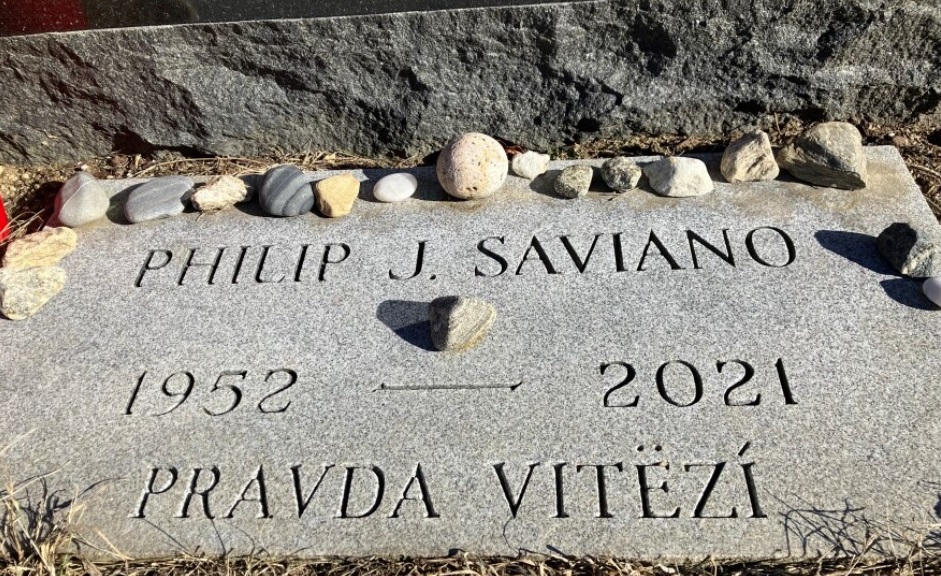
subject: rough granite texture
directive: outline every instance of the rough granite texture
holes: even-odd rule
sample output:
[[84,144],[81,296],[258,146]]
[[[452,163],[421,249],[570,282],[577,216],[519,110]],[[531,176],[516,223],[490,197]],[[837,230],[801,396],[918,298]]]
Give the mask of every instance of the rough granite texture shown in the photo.
[[[871,186],[852,193],[784,181],[732,185],[719,181],[717,155],[707,159],[717,182],[714,194],[684,200],[658,197],[645,185],[621,195],[596,191],[575,202],[554,198],[550,175],[568,164],[558,163],[534,182],[510,175],[503,190],[485,201],[452,201],[435,183],[432,167],[414,171],[421,183],[412,201],[392,205],[370,201],[372,184],[388,171],[365,169],[360,197],[347,219],[326,219],[311,213],[290,219],[259,216],[255,201],[215,214],[192,213],[133,226],[106,223],[83,230],[78,249],[63,262],[70,284],[36,316],[23,323],[0,322],[0,437],[6,438],[3,467],[19,485],[43,473],[48,491],[85,505],[80,527],[92,543],[134,556],[158,557],[188,551],[339,556],[551,553],[649,558],[754,558],[861,553],[902,553],[903,536],[930,534],[937,526],[941,433],[941,341],[937,340],[941,312],[922,295],[919,283],[896,275],[877,253],[874,236],[895,220],[937,231],[938,226],[894,148],[870,148]],[[466,353],[437,353],[429,337],[427,306],[436,297],[455,294],[484,299],[498,309],[500,317],[481,344]],[[725,229],[734,266],[695,238],[725,253]],[[689,366],[695,367],[703,383],[700,400]],[[604,474],[604,500],[598,500],[598,469]],[[115,192],[136,182],[108,182]]]
[[784,8],[778,0],[719,2],[712,0],[601,1],[316,19],[265,21],[80,32],[0,39],[0,162],[74,161],[88,155],[168,149],[196,154],[241,155],[315,148],[363,153],[427,153],[440,149],[454,134],[476,130],[542,151],[585,138],[619,138],[638,132],[721,136],[744,126],[771,127],[792,115],[807,120],[875,120],[894,123],[941,115],[941,9],[935,0],[878,3],[872,0],[791,0]]

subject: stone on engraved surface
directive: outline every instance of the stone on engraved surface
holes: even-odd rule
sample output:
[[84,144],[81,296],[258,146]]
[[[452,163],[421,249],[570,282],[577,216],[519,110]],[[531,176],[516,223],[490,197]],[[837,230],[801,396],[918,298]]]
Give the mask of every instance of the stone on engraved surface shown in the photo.
[[34,315],[53,297],[62,289],[66,281],[66,274],[63,269],[53,266],[44,266],[25,269],[0,268],[0,314],[11,320],[22,320]]
[[316,202],[318,211],[325,217],[341,217],[349,214],[359,193],[360,181],[352,174],[347,173],[329,177],[316,183]]
[[550,158],[549,154],[543,154],[532,151],[528,151],[514,156],[511,165],[513,172],[520,176],[531,180],[546,172],[548,169]]
[[428,311],[432,341],[435,347],[441,351],[458,351],[472,348],[484,337],[496,318],[496,310],[494,306],[481,299],[456,296],[447,296],[434,299],[430,304]]
[[375,185],[373,189],[373,196],[377,201],[390,203],[401,202],[411,198],[417,189],[418,182],[415,176],[410,173],[402,173],[390,174],[380,179]]
[[779,174],[779,168],[774,156],[768,135],[762,131],[756,131],[747,134],[731,143],[725,151],[722,157],[720,168],[722,174],[728,182],[767,181],[776,179]]
[[169,176],[152,179],[132,190],[125,205],[125,215],[131,223],[137,223],[174,216],[182,213],[193,189],[194,183],[191,178],[182,176]]
[[237,203],[245,201],[250,198],[248,187],[242,179],[232,176],[224,175],[211,178],[205,185],[197,189],[190,198],[192,205],[198,210],[204,212],[221,210],[232,206]]
[[683,157],[668,157],[647,165],[642,170],[647,177],[653,190],[660,195],[670,197],[689,197],[698,196],[714,191],[714,184],[710,177],[705,164],[699,159]]
[[94,176],[88,172],[80,171],[75,174],[64,183],[57,195],[55,201],[55,214],[62,225],[70,227],[78,227],[99,220],[105,216],[109,206],[109,197],[105,190]]
[[883,257],[902,274],[914,278],[924,278],[941,276],[941,245],[933,241],[921,230],[915,228],[908,223],[898,222],[889,226],[880,233],[877,239],[878,248]]
[[562,170],[558,175],[554,183],[554,189],[557,194],[562,197],[572,199],[582,197],[588,193],[594,174],[594,170],[591,166],[583,165],[575,165]]
[[637,187],[643,173],[640,167],[629,158],[621,157],[617,157],[605,161],[601,168],[601,175],[605,183],[613,190],[618,193],[622,193]]
[[265,173],[259,192],[259,201],[265,212],[273,216],[293,217],[310,211],[315,201],[313,189],[307,176],[298,168],[292,165],[280,165],[272,168]]
[[503,147],[494,139],[489,136],[478,133],[466,133],[451,140],[441,152],[437,161],[436,172],[440,185],[451,196],[462,199],[479,199],[491,196],[503,185],[508,174],[509,162]]
[[936,277],[927,278],[923,283],[922,288],[923,292],[928,299],[941,308],[941,277]]
[[807,130],[793,143],[780,151],[777,158],[778,164],[796,178],[820,186],[848,189],[866,188],[867,172],[867,161],[863,150],[861,135],[854,125],[844,122],[828,122],[814,126]]
[[3,260],[4,269],[22,269],[34,267],[55,266],[67,255],[75,249],[77,241],[77,234],[69,228],[64,226],[44,230],[30,234],[13,241],[8,245]]

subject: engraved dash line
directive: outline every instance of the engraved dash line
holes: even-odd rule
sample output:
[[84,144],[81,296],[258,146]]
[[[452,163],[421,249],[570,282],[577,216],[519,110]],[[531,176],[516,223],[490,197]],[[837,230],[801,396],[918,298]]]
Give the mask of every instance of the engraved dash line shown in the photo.
[[470,391],[493,390],[508,390],[512,392],[516,390],[523,385],[524,381],[519,381],[518,383],[510,385],[485,385],[475,386],[453,385],[419,386],[395,386],[382,383],[372,392],[387,391],[451,391],[466,390]]

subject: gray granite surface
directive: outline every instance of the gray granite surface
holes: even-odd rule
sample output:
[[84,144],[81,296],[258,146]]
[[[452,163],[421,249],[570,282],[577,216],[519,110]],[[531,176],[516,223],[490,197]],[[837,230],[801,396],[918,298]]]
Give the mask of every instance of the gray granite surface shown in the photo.
[[[133,181],[112,182],[114,220],[81,231],[79,248],[62,262],[70,283],[38,316],[23,322],[0,322],[1,470],[25,488],[22,501],[36,508],[49,495],[61,514],[70,501],[85,507],[78,521],[89,552],[157,556],[185,551],[319,555],[408,555],[555,553],[657,558],[754,557],[904,552],[906,542],[936,540],[941,483],[940,311],[922,296],[918,282],[897,276],[876,251],[875,236],[889,223],[905,220],[936,235],[938,227],[894,148],[868,148],[871,185],[860,191],[821,189],[792,181],[728,185],[716,175],[718,157],[709,158],[717,191],[695,199],[660,198],[645,189],[562,201],[549,191],[562,162],[532,184],[513,175],[493,198],[475,202],[448,201],[428,168],[414,171],[421,183],[414,199],[396,206],[372,201],[371,185],[387,171],[365,170],[361,196],[349,218],[331,220],[311,214],[289,219],[260,216],[257,204],[129,226],[120,222],[120,200]],[[483,298],[499,310],[487,338],[464,354],[434,351],[425,314],[430,300],[452,294]],[[421,249],[425,261],[416,276],[414,261]]]

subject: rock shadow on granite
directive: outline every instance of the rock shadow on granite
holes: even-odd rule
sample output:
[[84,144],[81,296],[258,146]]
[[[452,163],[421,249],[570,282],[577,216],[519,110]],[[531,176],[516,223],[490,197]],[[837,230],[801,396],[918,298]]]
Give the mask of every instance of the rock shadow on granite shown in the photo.
[[127,226],[132,224],[127,218],[125,214],[125,206],[129,197],[133,191],[137,189],[145,183],[141,183],[130,186],[111,196],[106,214],[106,218],[113,223]]
[[815,233],[815,238],[822,247],[856,264],[879,274],[897,276],[897,272],[879,253],[875,236],[855,232],[832,230],[821,230]]
[[251,195],[251,200],[237,203],[234,206],[235,209],[250,216],[278,218],[280,217],[273,217],[266,213],[260,204],[259,193],[264,176],[263,172],[243,175],[239,177],[245,184]]
[[880,281],[880,285],[889,298],[903,305],[920,310],[934,310],[938,308],[922,293],[921,281],[901,276],[881,255],[878,250],[876,237],[861,233],[847,231],[821,230],[815,234],[815,238],[822,247],[866,269],[882,275],[894,276],[896,277]]
[[899,303],[915,309],[927,311],[935,311],[939,308],[931,302],[924,294],[921,287],[922,281],[903,277],[899,278],[889,279],[879,282],[882,288],[890,298]]
[[376,316],[382,322],[400,338],[412,345],[426,351],[437,351],[433,344],[431,337],[430,323],[428,319],[428,302],[397,300],[385,300],[378,306]]
[[529,188],[535,192],[555,199],[564,199],[554,191],[554,182],[563,171],[558,169],[551,169],[546,172],[538,176],[530,181]]

